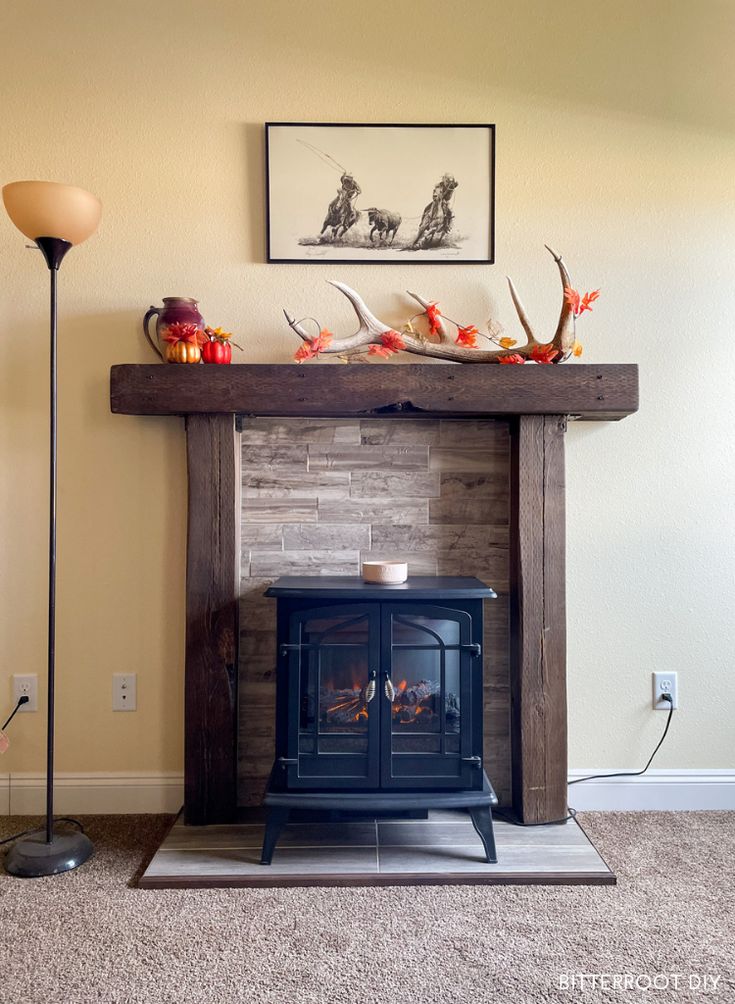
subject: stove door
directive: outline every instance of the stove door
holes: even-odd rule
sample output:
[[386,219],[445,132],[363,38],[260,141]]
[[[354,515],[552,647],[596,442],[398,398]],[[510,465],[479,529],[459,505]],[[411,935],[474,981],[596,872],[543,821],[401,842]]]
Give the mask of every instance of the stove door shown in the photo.
[[290,618],[288,745],[288,786],[294,788],[352,788],[377,787],[379,783],[379,702],[377,689],[380,652],[379,606],[355,603],[312,608],[293,613]]
[[[382,604],[383,674],[380,689],[382,722],[381,737],[381,783],[384,788],[475,788],[481,775],[478,750],[473,749],[472,689],[478,680],[481,694],[481,660],[472,649],[472,619],[469,612],[423,604]],[[479,734],[474,741],[481,743]]]

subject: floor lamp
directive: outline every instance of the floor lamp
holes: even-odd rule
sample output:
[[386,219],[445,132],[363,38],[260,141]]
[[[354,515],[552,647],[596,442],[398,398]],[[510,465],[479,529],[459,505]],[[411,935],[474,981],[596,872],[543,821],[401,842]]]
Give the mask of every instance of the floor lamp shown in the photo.
[[83,832],[55,832],[53,816],[54,770],[55,624],[56,584],[57,420],[57,274],[63,258],[71,247],[84,241],[96,231],[101,215],[101,203],[96,197],[82,189],[52,182],[22,181],[5,185],[2,191],[5,208],[15,226],[41,250],[48,266],[50,278],[50,370],[49,541],[47,749],[46,808],[45,829],[34,832],[17,841],[7,855],[5,866],[7,873],[21,877],[49,876],[76,868],[93,854],[93,844]]

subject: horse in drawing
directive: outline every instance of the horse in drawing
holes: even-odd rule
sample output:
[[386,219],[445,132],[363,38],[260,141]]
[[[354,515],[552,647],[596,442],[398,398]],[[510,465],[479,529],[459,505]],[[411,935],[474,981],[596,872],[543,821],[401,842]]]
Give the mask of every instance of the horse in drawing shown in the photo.
[[[320,234],[320,241],[329,240],[334,241],[344,236],[347,231],[358,222],[360,215],[354,204],[357,198],[361,193],[361,189],[350,173],[344,172],[341,177],[341,185],[336,197],[329,205],[327,212]],[[325,236],[325,232],[331,228],[331,235]]]

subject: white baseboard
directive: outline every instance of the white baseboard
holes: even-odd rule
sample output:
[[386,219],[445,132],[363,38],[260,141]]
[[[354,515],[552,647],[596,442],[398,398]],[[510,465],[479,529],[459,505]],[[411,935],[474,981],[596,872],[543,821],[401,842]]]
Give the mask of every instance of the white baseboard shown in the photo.
[[[735,810],[735,769],[653,769],[638,777],[596,779],[573,785],[568,792],[568,803],[578,810],[601,811],[640,811]],[[569,781],[595,773],[607,773],[607,770],[581,769],[570,769],[568,775]]]
[[[54,814],[103,814],[170,813],[176,812],[183,806],[183,773],[58,773],[55,778],[54,791]],[[5,798],[0,777],[0,814],[19,815],[32,815],[45,813],[45,773],[10,773],[7,777],[7,798]]]
[[[598,779],[573,786],[569,789],[569,802],[575,809],[593,811],[640,811],[735,810],[735,769],[656,769],[640,777]],[[59,773],[55,781],[55,813],[60,814],[101,814],[174,813],[183,805],[183,773]],[[0,774],[0,815],[36,815],[45,812],[45,775],[41,773]],[[595,769],[569,769],[569,780],[595,773]]]

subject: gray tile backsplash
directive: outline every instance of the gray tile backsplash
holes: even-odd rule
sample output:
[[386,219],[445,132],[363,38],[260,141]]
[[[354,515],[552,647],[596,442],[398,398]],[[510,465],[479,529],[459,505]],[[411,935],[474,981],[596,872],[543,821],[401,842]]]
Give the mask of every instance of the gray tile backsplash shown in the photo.
[[498,600],[486,603],[485,679],[486,764],[502,802],[510,798],[510,737],[508,583],[509,436],[507,422],[487,420],[421,420],[395,418],[359,420],[242,419],[241,612],[239,746],[239,799],[242,806],[259,804],[273,760],[275,688],[275,602],[262,596],[269,583],[282,574],[359,574],[361,560],[391,558],[408,560],[410,574],[478,575],[500,593]]

